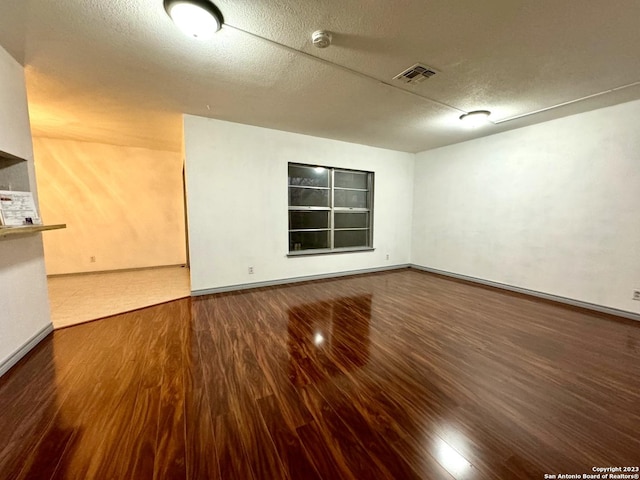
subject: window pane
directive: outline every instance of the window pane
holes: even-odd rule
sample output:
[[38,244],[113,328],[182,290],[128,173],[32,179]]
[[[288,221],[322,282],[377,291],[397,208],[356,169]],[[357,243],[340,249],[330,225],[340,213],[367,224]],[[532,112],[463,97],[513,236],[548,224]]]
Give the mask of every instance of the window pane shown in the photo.
[[368,174],[366,173],[354,172],[350,172],[336,171],[334,178],[336,187],[366,189],[368,188],[368,180],[367,182]]
[[314,206],[329,207],[329,190],[324,190],[309,188],[303,188],[289,187],[289,206]]
[[348,207],[367,208],[368,192],[364,191],[338,190],[336,189],[334,192],[335,207]]
[[289,232],[289,250],[294,251],[314,249],[324,249],[329,248],[329,231],[323,231],[319,232]]
[[334,248],[357,247],[361,246],[364,247],[368,246],[368,242],[369,232],[368,230],[346,230],[342,231],[335,231],[334,236]]
[[289,165],[289,185],[311,186],[318,187],[329,187],[329,170],[323,167],[317,167]]
[[349,213],[335,212],[334,221],[334,226],[336,229],[345,228],[369,228],[368,215],[370,215],[366,212],[360,213]]
[[307,211],[305,212],[289,211],[289,230],[306,229],[329,228],[329,211]]

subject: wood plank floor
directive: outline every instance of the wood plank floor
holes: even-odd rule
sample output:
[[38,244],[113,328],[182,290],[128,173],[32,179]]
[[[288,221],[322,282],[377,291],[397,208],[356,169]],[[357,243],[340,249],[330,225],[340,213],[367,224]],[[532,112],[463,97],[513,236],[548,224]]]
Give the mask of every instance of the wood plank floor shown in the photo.
[[411,270],[391,272],[181,300],[54,332],[0,381],[0,479],[386,479],[543,479],[545,473],[589,473],[598,466],[638,466],[640,462],[640,324]]

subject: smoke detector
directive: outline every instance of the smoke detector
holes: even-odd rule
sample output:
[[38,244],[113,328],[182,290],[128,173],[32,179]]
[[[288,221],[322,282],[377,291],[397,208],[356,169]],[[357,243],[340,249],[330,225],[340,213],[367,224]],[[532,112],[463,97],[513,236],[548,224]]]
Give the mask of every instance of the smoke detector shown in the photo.
[[331,45],[332,37],[330,32],[322,30],[317,30],[312,35],[312,41],[313,45],[319,48],[326,48]]
[[437,73],[435,69],[422,64],[416,64],[402,72],[394,77],[392,79],[401,81],[407,84],[416,84],[420,83],[426,79],[432,77]]

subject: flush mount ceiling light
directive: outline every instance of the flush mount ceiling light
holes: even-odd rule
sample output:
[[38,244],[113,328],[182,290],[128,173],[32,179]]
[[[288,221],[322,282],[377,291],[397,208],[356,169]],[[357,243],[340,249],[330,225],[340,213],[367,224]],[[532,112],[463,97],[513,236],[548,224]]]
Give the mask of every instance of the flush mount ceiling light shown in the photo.
[[465,113],[459,117],[464,123],[472,128],[475,128],[488,123],[491,112],[487,110],[479,110]]
[[214,4],[207,0],[164,0],[164,7],[167,13],[179,29],[189,36],[200,39],[207,39],[212,37],[214,33],[221,29],[223,19],[222,14]]

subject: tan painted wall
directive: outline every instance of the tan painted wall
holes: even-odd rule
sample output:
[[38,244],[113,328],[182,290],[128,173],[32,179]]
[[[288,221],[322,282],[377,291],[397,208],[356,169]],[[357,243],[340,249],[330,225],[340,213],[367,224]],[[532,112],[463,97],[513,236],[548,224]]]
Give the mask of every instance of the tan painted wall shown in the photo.
[[[34,137],[34,151],[41,215],[45,223],[67,223],[67,229],[43,235],[47,274],[57,274],[137,268],[185,263],[186,256],[183,189],[182,182],[182,158],[181,153],[86,142]],[[96,259],[95,264],[89,261],[93,255]]]

